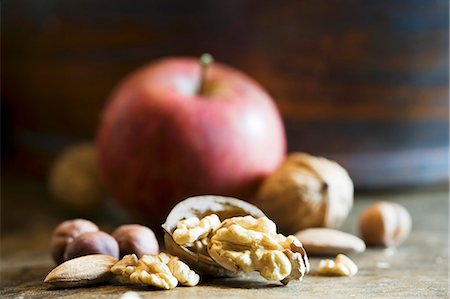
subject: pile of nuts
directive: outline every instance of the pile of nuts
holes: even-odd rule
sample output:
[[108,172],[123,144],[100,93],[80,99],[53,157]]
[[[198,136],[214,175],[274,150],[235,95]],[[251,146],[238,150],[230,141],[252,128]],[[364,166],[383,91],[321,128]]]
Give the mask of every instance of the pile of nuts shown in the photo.
[[148,285],[164,289],[173,289],[180,283],[185,286],[196,286],[201,278],[185,264],[176,257],[163,253],[155,255],[143,255],[139,260],[135,254],[126,255],[119,262],[116,258],[106,255],[98,254],[86,255],[66,261],[55,268],[48,274],[44,281],[56,287],[64,288],[85,286],[104,282],[113,281],[128,284]]
[[[367,245],[382,246],[399,246],[408,236],[411,229],[411,217],[405,208],[395,203],[379,202],[369,207],[361,213],[359,222],[362,239],[335,229],[324,227],[307,228],[288,236],[278,233],[276,224],[254,205],[234,198],[215,196],[197,196],[182,201],[173,208],[163,225],[165,246],[168,253],[159,253],[159,247],[154,233],[149,228],[136,224],[120,226],[110,235],[102,231],[92,222],[82,219],[69,220],[62,223],[55,229],[52,239],[52,257],[59,265],[46,277],[45,282],[60,287],[70,287],[110,281],[128,284],[148,285],[164,289],[173,289],[179,284],[186,286],[195,286],[200,282],[200,275],[210,275],[218,277],[232,277],[255,271],[268,281],[278,281],[285,285],[293,280],[300,281],[310,269],[307,253],[313,255],[337,255],[335,259],[321,260],[314,274],[326,276],[354,276],[359,269],[352,260],[343,254],[362,253]],[[335,168],[333,172],[347,175],[336,165],[325,160],[317,160],[310,165],[303,161],[308,156],[296,156],[291,162],[300,167],[306,167],[325,183],[327,201],[321,203],[320,213],[308,215],[311,219],[299,224],[301,228],[315,217],[320,217],[321,226],[338,226],[346,216],[353,200],[353,185],[345,177],[333,184],[333,179],[319,176],[318,169]],[[262,194],[280,196],[286,192],[302,190],[297,200],[308,200],[307,206],[315,198],[307,184],[296,189],[291,183],[285,185],[291,191],[283,189],[281,184],[273,193],[270,176]],[[337,201],[344,205],[334,217],[332,208]],[[334,195],[330,193],[343,184],[347,191]],[[285,207],[274,214],[285,214]],[[293,173],[288,171],[291,180],[295,180]],[[278,174],[277,180],[282,180],[282,175]],[[309,172],[301,171],[302,176]],[[307,193],[313,197],[305,197]],[[300,214],[306,210],[298,210]]]
[[[284,284],[294,280],[301,280],[309,270],[309,262],[305,251],[300,241],[293,235],[287,237],[277,233],[276,225],[255,206],[237,199],[215,196],[202,196],[184,200],[174,208],[163,226],[166,232],[165,238],[167,250],[171,253],[148,254],[150,250],[159,250],[153,232],[151,238],[141,226],[131,225],[119,227],[111,236],[98,230],[97,226],[90,221],[79,219],[64,222],[55,229],[52,245],[54,254],[64,252],[63,259],[70,259],[56,267],[46,278],[45,282],[60,287],[81,286],[100,282],[111,281],[128,284],[149,285],[164,289],[171,289],[180,284],[187,286],[197,285],[200,279],[199,273],[220,276],[236,276],[255,271],[259,272],[261,276],[270,281],[279,281]],[[117,261],[120,252],[123,258]]]

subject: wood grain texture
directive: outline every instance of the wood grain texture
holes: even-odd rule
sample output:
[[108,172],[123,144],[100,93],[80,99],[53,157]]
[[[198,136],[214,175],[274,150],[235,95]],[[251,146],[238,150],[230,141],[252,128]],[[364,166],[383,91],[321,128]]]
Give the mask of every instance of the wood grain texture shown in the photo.
[[[34,156],[48,143],[58,143],[62,139],[76,140],[94,137],[99,113],[110,92],[120,79],[139,66],[163,56],[182,55],[197,56],[207,51],[215,55],[216,59],[245,71],[263,85],[275,99],[285,120],[290,151],[302,151],[334,157],[354,174],[356,186],[364,188],[386,187],[443,181],[447,180],[448,159],[432,153],[448,151],[448,1],[440,0],[433,1],[399,0],[385,2],[348,0],[275,2],[271,1],[159,1],[76,1],[48,0],[44,6],[39,0],[6,0],[2,14],[2,97],[11,113],[10,130],[18,134],[11,140],[19,147],[25,147],[35,161],[40,158]],[[396,160],[398,152],[423,150],[430,159]],[[377,155],[376,169],[367,168],[372,154]],[[33,167],[44,172],[48,161]],[[421,172],[417,177],[404,174]],[[365,154],[354,159],[359,152]]]
[[[114,285],[103,285],[84,288],[57,290],[44,285],[43,280],[53,267],[48,248],[52,227],[62,216],[48,212],[45,205],[38,205],[24,222],[40,223],[34,226],[27,225],[14,231],[10,229],[2,231],[1,273],[0,294],[1,298],[117,298],[128,290],[137,291],[143,298],[163,298],[184,297],[207,298],[213,297],[222,298],[372,298],[378,297],[425,298],[448,297],[448,188],[435,190],[423,190],[393,194],[359,195],[356,204],[343,228],[347,232],[356,233],[357,215],[365,208],[377,200],[395,201],[405,206],[411,213],[413,221],[413,232],[409,239],[396,250],[372,248],[361,254],[351,256],[360,268],[358,274],[352,278],[340,277],[322,277],[307,275],[302,283],[293,283],[284,287],[279,284],[267,282],[257,276],[252,274],[242,278],[222,279],[203,279],[198,287],[179,287],[170,291],[165,291]],[[8,206],[8,214],[19,214],[24,202],[28,202],[22,194],[7,192],[6,199],[17,199],[18,204]],[[312,268],[317,266],[319,258],[311,258]],[[2,227],[9,227],[6,223],[2,223]]]

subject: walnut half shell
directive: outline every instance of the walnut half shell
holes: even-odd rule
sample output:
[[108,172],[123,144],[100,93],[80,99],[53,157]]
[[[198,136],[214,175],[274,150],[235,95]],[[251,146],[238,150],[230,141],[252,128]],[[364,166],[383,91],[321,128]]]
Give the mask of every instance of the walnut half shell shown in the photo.
[[239,275],[240,273],[229,271],[218,264],[208,255],[193,251],[185,246],[181,246],[175,242],[172,235],[176,228],[179,221],[188,218],[195,216],[199,218],[202,218],[211,214],[215,214],[219,217],[221,221],[233,217],[250,215],[256,217],[261,217],[265,216],[263,212],[253,205],[244,201],[235,198],[219,196],[199,196],[191,197],[177,204],[171,211],[162,227],[165,233],[164,240],[167,251],[171,254],[177,256],[193,268],[197,273],[222,277],[230,277]]

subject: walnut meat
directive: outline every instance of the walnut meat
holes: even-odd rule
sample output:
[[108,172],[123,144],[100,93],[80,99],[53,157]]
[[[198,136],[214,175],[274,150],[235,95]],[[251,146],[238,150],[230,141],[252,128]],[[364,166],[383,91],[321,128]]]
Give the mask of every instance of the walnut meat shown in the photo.
[[286,237],[276,232],[276,225],[266,217],[255,218],[251,216],[235,217],[223,221],[220,227],[212,235],[208,248],[208,252],[214,261],[230,271],[237,272],[241,271],[245,273],[254,271],[258,271],[264,278],[270,281],[280,281],[285,284],[292,280],[301,280],[305,273],[309,271],[309,263],[305,252],[300,242],[293,236]]
[[234,198],[208,195],[206,196],[198,196],[189,198],[177,204],[169,214],[165,222],[162,226],[165,232],[164,236],[164,240],[167,251],[171,254],[177,256],[194,270],[198,273],[210,275],[218,277],[233,277],[241,274],[237,272],[230,271],[215,262],[209,255],[206,249],[209,242],[209,235],[203,238],[201,234],[196,241],[182,245],[178,244],[174,239],[175,232],[179,227],[179,222],[194,217],[201,219],[211,215],[216,215],[222,220],[237,216],[251,215],[255,217],[263,217],[264,213],[252,204]]
[[191,244],[196,241],[198,241],[208,236],[208,234],[220,226],[220,220],[218,216],[213,214],[200,219],[197,217],[191,217],[187,219],[179,221],[177,225],[177,229],[173,232],[173,237],[176,243],[182,245]]
[[[300,241],[293,236],[286,237],[277,233],[277,226],[256,207],[246,202],[233,198],[217,196],[199,196],[186,199],[174,207],[163,226],[165,233],[165,244],[168,251],[173,254],[178,256],[190,266],[200,273],[221,277],[226,276],[239,276],[246,272],[257,271],[264,277],[271,281],[280,281],[285,284],[292,280],[300,280],[309,270],[309,262],[305,251]],[[217,219],[221,220],[218,226]]]
[[118,276],[118,280],[125,283],[150,285],[164,289],[174,289],[178,284],[178,282],[186,286],[194,286],[198,284],[200,277],[185,264],[177,258],[161,252],[159,255],[144,255],[139,260],[135,254],[126,255],[111,268],[111,272]]
[[317,274],[323,276],[354,276],[358,272],[358,268],[356,264],[352,260],[346,256],[342,254],[338,254],[334,261],[329,259],[323,260],[320,261],[317,271]]
[[284,163],[272,174],[265,179],[258,192],[256,204],[272,219],[276,222],[282,232],[289,233],[294,233],[299,230],[311,227],[326,227],[337,228],[344,222],[353,204],[353,183],[346,170],[335,162],[320,157],[316,157],[303,153],[296,153],[288,156]]

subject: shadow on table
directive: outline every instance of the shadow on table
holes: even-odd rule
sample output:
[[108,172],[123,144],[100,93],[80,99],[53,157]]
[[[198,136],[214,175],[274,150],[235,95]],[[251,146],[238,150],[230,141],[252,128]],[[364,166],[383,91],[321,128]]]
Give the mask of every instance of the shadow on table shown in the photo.
[[281,287],[284,285],[280,283],[269,282],[262,279],[256,276],[252,275],[248,275],[248,276],[232,278],[206,278],[202,279],[201,285],[206,286],[212,286],[222,288],[227,288],[248,289],[264,289]]

